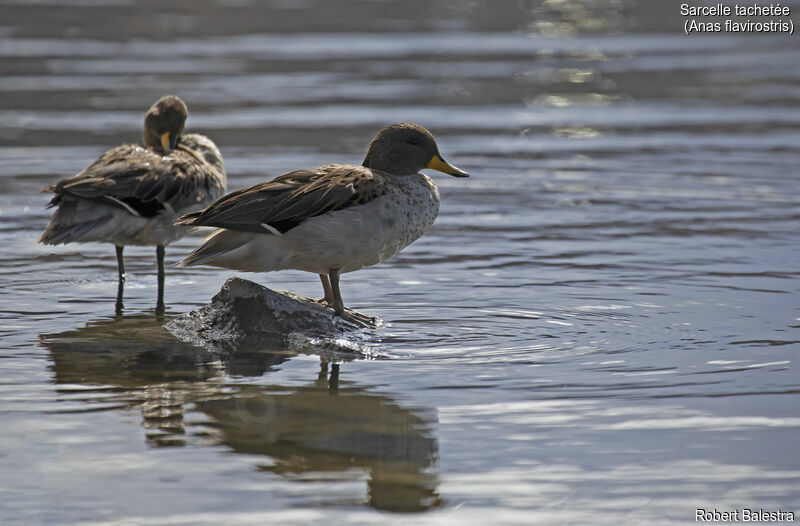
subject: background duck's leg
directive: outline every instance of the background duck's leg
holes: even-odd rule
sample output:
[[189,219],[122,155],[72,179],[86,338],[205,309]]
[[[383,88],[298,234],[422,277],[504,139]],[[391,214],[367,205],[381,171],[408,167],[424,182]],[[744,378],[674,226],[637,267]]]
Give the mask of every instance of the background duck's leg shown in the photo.
[[118,286],[116,299],[115,306],[115,315],[120,316],[123,312],[124,305],[123,300],[124,288],[123,281],[119,281]]
[[330,282],[327,275],[323,274],[319,274],[320,279],[323,287],[325,296],[320,300],[317,301],[320,303],[325,303],[330,306],[333,305],[334,301],[333,295]]
[[336,313],[340,316],[344,314],[344,307],[343,302],[339,288],[339,269],[329,269],[329,277],[333,295],[333,307]]
[[165,250],[164,246],[159,244],[156,247],[158,274],[158,287],[156,311],[164,312],[164,279],[165,281],[164,262]]
[[123,306],[123,300],[125,276],[125,271],[123,257],[123,246],[115,245],[116,255],[118,266],[118,287],[115,308],[117,316],[118,315],[122,314]]
[[118,278],[121,285],[125,280],[125,270],[123,258],[123,252],[124,246],[115,245],[117,262],[118,264]]
[[337,391],[339,382],[339,363],[333,363],[331,369],[329,380],[329,391]]

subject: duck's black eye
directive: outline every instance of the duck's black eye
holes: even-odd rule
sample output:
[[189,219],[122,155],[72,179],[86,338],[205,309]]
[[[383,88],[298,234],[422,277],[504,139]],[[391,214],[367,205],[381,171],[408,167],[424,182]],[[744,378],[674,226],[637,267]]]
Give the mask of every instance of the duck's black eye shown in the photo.
[[420,145],[421,143],[422,142],[418,139],[413,138],[408,140],[408,143],[412,145]]

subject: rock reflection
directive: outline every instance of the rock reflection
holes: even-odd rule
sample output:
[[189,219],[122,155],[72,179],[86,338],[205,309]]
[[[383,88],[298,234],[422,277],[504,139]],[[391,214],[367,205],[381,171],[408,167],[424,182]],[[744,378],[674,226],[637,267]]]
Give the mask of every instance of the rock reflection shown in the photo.
[[91,322],[81,328],[60,333],[40,335],[40,344],[50,351],[52,373],[66,411],[140,410],[149,446],[225,445],[235,452],[268,456],[268,461],[259,462],[259,469],[298,482],[367,479],[366,502],[376,509],[407,512],[422,511],[438,506],[436,466],[439,446],[434,436],[435,412],[426,409],[402,407],[384,394],[375,394],[339,378],[339,364],[334,364],[328,375],[328,364],[323,358],[321,370],[310,375],[309,385],[296,387],[228,383],[229,376],[259,377],[297,354],[280,350],[241,349],[231,354],[214,353],[177,341],[152,315],[138,314]]
[[75,383],[97,385],[114,385],[124,387],[143,387],[160,382],[196,382],[222,378],[226,374],[236,376],[259,376],[298,353],[288,351],[242,348],[230,353],[215,353],[179,341],[160,325],[160,318],[145,314],[136,314],[89,322],[85,327],[60,333],[40,335],[40,343],[51,351],[56,384]]
[[167,331],[162,328],[154,316],[145,314],[134,314],[89,322],[84,327],[59,333],[39,335],[40,343],[51,352],[52,366],[56,384],[111,385],[122,387],[138,388],[163,382],[196,382],[220,376],[223,365],[219,357],[178,341]]
[[143,427],[148,428],[147,439],[152,446],[180,446],[186,443],[184,416],[186,404],[216,395],[224,384],[226,375],[260,376],[274,366],[289,359],[291,354],[243,351],[223,355],[209,352],[177,340],[160,325],[161,318],[146,314],[136,314],[89,322],[85,327],[60,333],[39,335],[41,344],[50,351],[55,384],[63,385],[100,386],[89,390],[64,389],[65,400],[85,402],[84,411],[121,407],[141,410]]

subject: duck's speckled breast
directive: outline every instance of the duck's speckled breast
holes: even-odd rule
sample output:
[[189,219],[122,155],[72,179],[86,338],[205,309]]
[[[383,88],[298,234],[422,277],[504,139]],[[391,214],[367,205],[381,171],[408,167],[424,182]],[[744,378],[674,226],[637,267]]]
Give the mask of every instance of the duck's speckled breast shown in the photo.
[[387,192],[369,203],[320,215],[308,220],[288,233],[286,239],[292,243],[295,256],[284,267],[326,274],[330,268],[338,268],[342,273],[350,272],[388,260],[426,232],[433,224],[438,214],[440,199],[438,188],[430,178],[422,174],[397,177],[388,184]]
[[415,174],[397,178],[398,191],[393,199],[397,204],[398,210],[397,219],[402,222],[398,249],[395,254],[425,233],[433,224],[438,215],[440,204],[440,196],[438,188],[431,178],[423,174]]
[[388,260],[421,236],[432,226],[439,212],[440,196],[438,188],[430,177],[423,174],[397,177],[394,184],[390,186],[386,194],[365,206],[365,223],[359,236],[354,239],[354,252],[349,260],[342,265],[342,272],[350,272]]

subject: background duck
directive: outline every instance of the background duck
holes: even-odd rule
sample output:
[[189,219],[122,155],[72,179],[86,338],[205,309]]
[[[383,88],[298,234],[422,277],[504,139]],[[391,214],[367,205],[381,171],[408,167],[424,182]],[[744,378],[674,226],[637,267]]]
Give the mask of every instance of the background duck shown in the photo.
[[124,144],[107,151],[88,167],[76,175],[46,187],[43,191],[56,193],[47,207],[57,207],[47,227],[37,241],[49,245],[96,241],[113,243],[116,248],[119,280],[116,309],[121,312],[124,277],[123,249],[127,245],[155,245],[158,269],[158,289],[157,310],[164,311],[164,247],[186,234],[190,230],[173,224],[181,214],[203,208],[223,194],[226,188],[226,173],[220,151],[209,138],[196,134],[182,134],[188,112],[185,103],[176,96],[164,96],[154,103],[145,116],[143,139],[145,145]]
[[182,216],[177,224],[181,225],[221,227],[177,266],[205,264],[242,271],[268,271],[295,269],[319,274],[325,293],[323,300],[341,315],[345,311],[339,288],[339,275],[388,260],[428,230],[438,215],[440,199],[438,188],[430,178],[418,171],[429,168],[458,177],[469,177],[466,173],[444,161],[432,134],[420,125],[399,122],[384,128],[372,140],[362,165],[333,164],[310,170],[299,170],[227,195],[204,210]]

